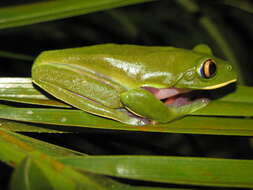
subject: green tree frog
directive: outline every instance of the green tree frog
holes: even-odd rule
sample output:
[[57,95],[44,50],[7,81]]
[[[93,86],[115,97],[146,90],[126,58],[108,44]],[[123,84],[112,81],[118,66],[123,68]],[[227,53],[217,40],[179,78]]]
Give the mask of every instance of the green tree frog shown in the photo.
[[42,52],[35,61],[32,70],[32,79],[34,83],[55,97],[77,108],[90,113],[115,120],[132,125],[142,125],[156,123],[166,123],[190,113],[203,107],[208,103],[207,99],[203,98],[192,100],[187,97],[190,91],[197,90],[209,90],[219,88],[236,81],[237,76],[235,71],[229,63],[212,55],[211,49],[206,44],[200,44],[189,50],[172,47],[104,44],[85,47],[57,50],[53,50]]

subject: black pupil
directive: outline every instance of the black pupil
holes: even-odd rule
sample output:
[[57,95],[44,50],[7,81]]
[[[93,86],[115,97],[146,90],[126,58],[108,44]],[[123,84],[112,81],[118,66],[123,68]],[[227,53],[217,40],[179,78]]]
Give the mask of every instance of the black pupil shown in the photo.
[[212,77],[216,72],[216,68],[217,70],[216,65],[214,62],[210,62],[209,69],[210,77]]

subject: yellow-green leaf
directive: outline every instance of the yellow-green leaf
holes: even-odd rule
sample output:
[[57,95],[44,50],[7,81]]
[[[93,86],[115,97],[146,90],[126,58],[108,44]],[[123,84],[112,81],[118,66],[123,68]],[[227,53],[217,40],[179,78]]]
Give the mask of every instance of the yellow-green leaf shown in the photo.
[[46,106],[61,107],[67,108],[72,107],[60,101],[57,101],[53,99],[51,99],[47,96],[43,94],[39,90],[35,88],[32,82],[31,78],[16,78],[12,77],[14,78],[0,78],[0,100],[15,102],[22,103],[38,105]]
[[97,0],[93,1],[81,0],[54,0],[52,1],[44,1],[32,3],[26,3],[22,5],[11,6],[5,7],[0,8],[0,28],[6,28],[19,26],[31,24],[53,20],[75,16],[94,12],[124,6],[150,1],[151,0]]
[[142,180],[166,183],[199,185],[233,187],[244,187],[253,188],[253,160],[225,159],[206,158],[188,157],[157,156],[89,156],[87,157],[77,157],[57,158],[63,163],[79,169],[82,169],[101,174],[119,177]]
[[176,120],[166,124],[161,124],[141,126],[134,126],[123,124],[119,122],[104,118],[93,115],[79,110],[58,109],[54,109],[24,108],[5,108],[0,110],[0,118],[27,122],[48,124],[55,125],[61,125],[58,127],[64,126],[65,131],[68,126],[70,131],[77,131],[80,129],[72,127],[84,127],[104,129],[125,130],[134,131],[157,132],[181,133],[202,134],[229,135],[253,136],[253,119],[245,118],[229,118],[217,117],[187,116],[181,119]]

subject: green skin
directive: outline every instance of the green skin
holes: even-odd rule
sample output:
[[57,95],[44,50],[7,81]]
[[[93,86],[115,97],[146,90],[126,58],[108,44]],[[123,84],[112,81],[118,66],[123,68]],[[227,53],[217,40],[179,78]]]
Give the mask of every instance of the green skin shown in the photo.
[[[193,50],[189,50],[172,47],[125,45],[106,44],[86,47],[58,50],[46,51],[41,53],[36,60],[32,68],[32,78],[34,83],[57,98],[77,108],[90,113],[133,125],[142,125],[146,124],[143,120],[138,117],[131,117],[121,108],[125,108],[136,115],[161,123],[165,123],[190,113],[205,106],[207,103],[203,101],[197,101],[190,104],[179,107],[171,107],[167,106],[158,99],[150,92],[141,88],[145,86],[159,88],[168,88],[173,87],[187,89],[215,89],[236,81],[236,73],[229,63],[213,56],[211,50],[207,45],[201,44],[194,47]],[[207,79],[201,76],[200,71],[202,64],[206,59],[211,59],[216,62],[217,72],[214,77]]]

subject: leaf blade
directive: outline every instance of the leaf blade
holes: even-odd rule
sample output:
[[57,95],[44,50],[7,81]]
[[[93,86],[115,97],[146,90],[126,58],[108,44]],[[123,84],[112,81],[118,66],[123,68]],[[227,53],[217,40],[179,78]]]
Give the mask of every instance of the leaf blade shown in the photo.
[[151,0],[105,0],[89,1],[75,0],[70,2],[69,0],[56,0],[54,1],[47,1],[27,4],[16,6],[4,7],[0,9],[0,29],[13,27],[31,24],[53,20],[75,16],[103,10],[134,4],[139,3],[150,1]]
[[242,187],[253,188],[253,160],[247,160],[226,159],[208,158],[186,157],[160,156],[90,156],[88,157],[58,158],[59,161],[79,169],[83,169],[97,173],[118,177],[122,177],[126,178],[166,183],[201,185],[231,187]]
[[36,105],[48,106],[57,107],[69,108],[72,107],[60,101],[55,100],[48,97],[40,92],[39,90],[34,87],[31,78],[10,78],[6,77],[8,78],[0,78],[0,100],[8,101],[13,102],[29,104]]
[[244,118],[229,118],[217,117],[187,116],[181,119],[165,124],[161,124],[141,126],[132,126],[108,119],[100,117],[78,110],[54,109],[25,108],[24,108],[7,108],[3,109],[0,109],[0,118],[34,123],[39,123],[55,125],[63,126],[66,126],[63,128],[69,127],[72,132],[80,128],[72,128],[75,127],[84,127],[100,129],[126,130],[131,131],[156,132],[174,133],[197,134],[229,135],[249,136],[253,136],[253,120]]
[[119,189],[134,190],[150,190],[154,189],[158,190],[174,190],[174,188],[163,188],[141,187],[136,187],[122,184],[103,176],[84,171],[81,173],[77,171],[71,167],[64,164],[58,161],[53,157],[42,153],[35,149],[25,142],[21,140],[16,138],[17,134],[1,129],[0,130],[0,145],[1,149],[0,154],[0,160],[1,160],[16,168],[16,170],[12,178],[12,190],[21,189],[28,189],[31,187],[36,187],[38,190],[39,180],[41,183],[41,178],[43,178],[43,182],[45,186],[53,190],[61,189],[72,190],[80,189],[109,190]]

